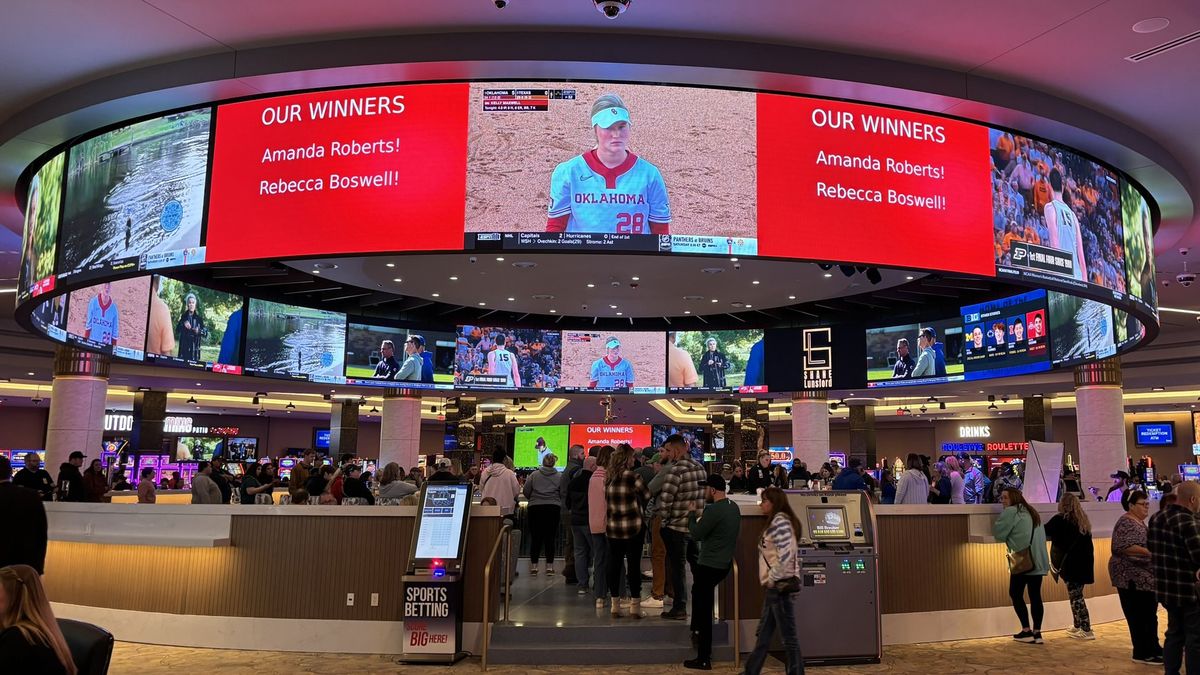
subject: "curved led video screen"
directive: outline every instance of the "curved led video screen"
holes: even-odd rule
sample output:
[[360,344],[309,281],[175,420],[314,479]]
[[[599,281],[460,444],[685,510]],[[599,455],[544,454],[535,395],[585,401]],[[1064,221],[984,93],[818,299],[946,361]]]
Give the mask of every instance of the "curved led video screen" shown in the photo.
[[480,82],[382,85],[277,95],[169,113],[103,130],[30,167],[18,299],[104,275],[213,262],[384,252],[479,250],[621,251],[752,256],[831,261],[1001,277],[1154,311],[1152,210],[1142,190],[1116,171],[1053,143],[970,122],[882,106],[790,95],[677,86],[616,83]]

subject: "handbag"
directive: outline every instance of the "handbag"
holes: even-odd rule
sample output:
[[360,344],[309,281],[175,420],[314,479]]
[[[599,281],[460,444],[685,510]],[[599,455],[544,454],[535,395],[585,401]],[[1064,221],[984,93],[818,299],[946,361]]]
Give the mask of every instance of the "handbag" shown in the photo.
[[1021,550],[1007,553],[1010,575],[1015,575],[1026,574],[1034,569],[1034,565],[1032,553],[1032,544],[1034,529],[1031,524],[1031,533],[1029,546]]

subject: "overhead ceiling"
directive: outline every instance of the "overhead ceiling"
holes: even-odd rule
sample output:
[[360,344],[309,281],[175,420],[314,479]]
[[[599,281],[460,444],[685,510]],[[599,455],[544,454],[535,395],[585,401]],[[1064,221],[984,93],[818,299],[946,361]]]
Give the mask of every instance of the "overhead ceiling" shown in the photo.
[[[200,57],[231,63],[252,61],[257,49],[295,45],[334,39],[445,33],[588,33],[587,38],[558,57],[621,60],[596,34],[642,39],[652,49],[656,38],[683,37],[789,46],[844,54],[845,80],[870,79],[869,62],[855,61],[856,55],[893,60],[931,69],[910,83],[913,88],[966,90],[967,94],[929,107],[950,114],[985,118],[996,115],[967,100],[981,78],[1039,91],[1072,104],[1082,123],[1089,111],[1111,118],[1163,148],[1169,157],[1130,159],[1124,168],[1149,185],[1169,170],[1194,202],[1200,195],[1200,95],[1195,74],[1200,63],[1200,40],[1135,64],[1124,57],[1200,30],[1200,4],[1192,0],[1061,0],[1057,2],[1014,0],[981,10],[977,4],[942,0],[819,2],[815,0],[758,0],[752,3],[702,0],[703,11],[694,10],[697,3],[636,0],[626,15],[611,23],[595,11],[590,0],[511,0],[507,9],[497,11],[490,0],[443,0],[439,2],[358,1],[348,4],[314,0],[205,1],[177,0],[12,0],[6,3],[0,42],[0,130],[22,127],[29,110],[49,100],[68,108],[73,100],[88,100],[88,85],[134,70],[146,84],[139,91],[170,85]],[[1200,309],[1200,286],[1184,288],[1172,281],[1184,264],[1179,248],[1194,248],[1200,257],[1200,214],[1171,212],[1155,240],[1162,306]],[[1200,325],[1190,316],[1164,314],[1164,330],[1157,343],[1127,358],[1125,363],[1156,362],[1163,377],[1195,380],[1200,370],[1173,363],[1197,347]],[[8,287],[16,273],[20,226],[14,195],[4,190],[0,202],[0,287]],[[265,85],[262,80],[247,76],[211,89],[210,98],[254,95]],[[30,158],[49,148],[55,138],[47,135],[7,139]],[[1134,23],[1153,16],[1171,20],[1164,30],[1147,34],[1133,32]],[[804,52],[814,58],[837,60],[836,54]],[[613,66],[606,75],[618,80],[626,70]],[[841,94],[853,98],[858,90],[848,85]],[[23,361],[4,369],[23,372]],[[293,86],[312,86],[299,78]],[[992,99],[1003,89],[992,86]]]

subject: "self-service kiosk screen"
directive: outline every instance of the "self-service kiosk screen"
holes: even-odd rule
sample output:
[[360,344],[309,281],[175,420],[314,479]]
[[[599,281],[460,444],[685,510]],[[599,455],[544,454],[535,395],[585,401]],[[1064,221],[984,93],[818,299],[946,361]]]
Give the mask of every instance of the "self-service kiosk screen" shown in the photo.
[[806,506],[810,537],[813,541],[826,540],[849,540],[849,534],[845,508],[841,506],[823,506]]
[[470,486],[466,484],[445,484],[427,483],[417,525],[417,531],[412,558],[416,560],[450,560],[460,558],[467,513],[471,498]]

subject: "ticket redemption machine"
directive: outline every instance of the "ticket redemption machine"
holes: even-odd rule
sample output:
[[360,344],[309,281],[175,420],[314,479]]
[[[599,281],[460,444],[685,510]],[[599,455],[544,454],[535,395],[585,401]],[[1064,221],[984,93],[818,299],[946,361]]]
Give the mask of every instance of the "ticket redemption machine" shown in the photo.
[[796,616],[801,648],[807,665],[863,663],[878,663],[882,655],[881,617],[875,516],[870,501],[862,491],[788,491],[788,500],[804,530],[799,534],[801,567],[800,610]]
[[402,580],[403,642],[400,663],[454,664],[468,655],[462,648],[463,562],[466,546],[472,491],[470,484],[457,482],[427,482],[422,488],[412,539],[407,571]]

